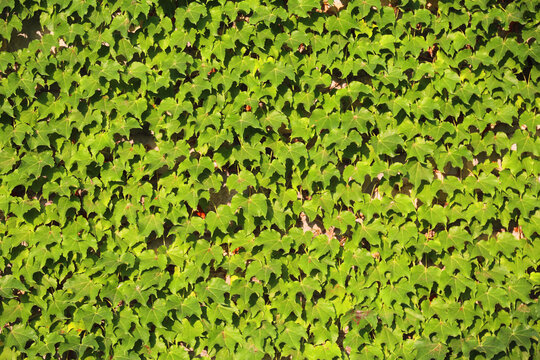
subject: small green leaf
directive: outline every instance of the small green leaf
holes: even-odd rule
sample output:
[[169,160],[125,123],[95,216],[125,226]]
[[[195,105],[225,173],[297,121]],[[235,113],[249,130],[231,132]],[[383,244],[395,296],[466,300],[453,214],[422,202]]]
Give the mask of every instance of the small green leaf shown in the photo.
[[252,196],[247,200],[247,207],[246,211],[249,216],[265,217],[267,213],[267,198],[262,194],[256,194]]
[[288,8],[290,12],[301,17],[306,17],[307,13],[309,12],[315,8],[319,8],[320,4],[317,0],[293,0],[288,3]]
[[278,63],[266,62],[261,66],[260,71],[260,78],[262,82],[270,81],[270,84],[275,87],[279,86],[287,77],[290,81],[295,79],[294,69],[290,65]]
[[199,298],[199,296],[203,299],[210,299],[218,303],[225,303],[225,294],[230,291],[230,287],[223,279],[219,278],[212,278],[209,282],[197,284],[196,289],[196,293]]
[[398,147],[399,146],[404,144],[403,140],[399,134],[393,129],[390,129],[385,131],[376,137],[376,139],[373,139],[373,146],[377,154],[380,155],[384,154],[389,155],[394,155]]
[[287,322],[285,327],[283,331],[278,335],[278,341],[285,344],[293,349],[299,349],[301,345],[301,339],[307,338],[307,333],[303,326],[299,324],[292,322]]
[[26,345],[29,341],[37,341],[38,337],[33,329],[22,324],[14,325],[8,333],[5,344],[9,348],[15,347],[18,351],[25,351]]
[[203,5],[199,3],[195,2],[191,2],[185,11],[185,15],[188,20],[193,24],[196,25],[201,17],[205,16],[207,14],[206,7]]

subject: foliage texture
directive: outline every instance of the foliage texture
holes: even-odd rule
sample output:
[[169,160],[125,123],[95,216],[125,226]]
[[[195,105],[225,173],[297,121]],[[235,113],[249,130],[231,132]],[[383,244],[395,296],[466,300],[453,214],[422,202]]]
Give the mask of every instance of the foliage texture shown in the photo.
[[540,178],[538,101],[540,3],[536,1],[482,0],[325,1],[307,0],[184,1],[162,0],[53,0],[31,1],[2,0],[0,7],[0,277],[1,358],[169,359],[210,358],[261,359],[400,358],[407,359],[502,358],[528,359],[539,355]]

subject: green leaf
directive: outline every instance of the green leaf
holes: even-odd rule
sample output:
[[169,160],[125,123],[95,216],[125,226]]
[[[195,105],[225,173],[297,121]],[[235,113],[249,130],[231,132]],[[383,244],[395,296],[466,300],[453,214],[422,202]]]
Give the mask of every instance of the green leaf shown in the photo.
[[155,2],[142,0],[112,2],[72,1],[18,2],[6,0],[0,6],[0,298],[2,358],[214,358],[218,359],[329,358],[529,358],[538,352],[538,295],[540,247],[538,97],[540,79],[537,4],[531,1],[334,1],[297,0],[272,2],[222,1]]
[[167,309],[166,303],[164,299],[158,299],[149,307],[142,307],[140,311],[140,318],[141,324],[147,324],[151,323],[157,327],[161,327],[164,319],[167,315]]
[[530,327],[520,324],[511,329],[507,327],[501,328],[497,336],[507,347],[514,343],[527,349],[530,348],[531,340],[538,341],[539,335],[537,331]]
[[494,311],[495,305],[499,304],[505,307],[508,302],[507,295],[503,289],[495,287],[490,287],[485,293],[479,294],[478,300],[482,303],[483,307],[486,311]]
[[40,177],[45,166],[52,167],[54,166],[54,160],[50,151],[44,151],[40,153],[32,152],[28,153],[23,157],[21,161],[20,170],[24,175],[28,176],[32,175],[36,178]]
[[437,334],[439,339],[447,339],[450,337],[455,337],[459,336],[461,332],[460,332],[458,328],[447,322],[439,319],[431,318],[426,324],[426,333],[431,335],[433,333]]
[[162,216],[158,213],[150,213],[139,219],[139,227],[141,236],[148,237],[153,231],[157,237],[163,235],[164,229],[163,224],[163,220]]
[[399,146],[404,144],[403,140],[399,134],[393,129],[390,129],[385,131],[372,140],[375,151],[379,156],[383,154],[388,155],[394,155],[398,147]]
[[31,314],[31,304],[21,303],[15,300],[10,300],[7,304],[3,310],[4,320],[6,323],[10,323],[15,322],[19,319],[24,323],[28,321],[28,319]]
[[441,77],[441,78],[436,81],[435,81],[434,85],[437,90],[437,91],[442,92],[443,89],[446,89],[449,93],[453,93],[456,87],[460,82],[460,78],[458,74],[453,71],[446,69]]
[[92,279],[85,275],[81,274],[77,274],[72,277],[66,281],[63,288],[73,294],[73,299],[80,300],[86,297],[92,299],[96,297],[99,291],[99,287]]
[[234,214],[230,206],[226,205],[221,205],[214,211],[208,212],[206,219],[207,227],[212,233],[218,227],[223,233],[227,233],[227,230],[231,222],[235,220]]
[[266,126],[270,126],[275,130],[279,129],[282,125],[282,124],[286,124],[288,123],[287,118],[285,115],[280,112],[276,110],[272,110],[264,115],[260,120],[260,123]]
[[268,207],[267,206],[267,198],[262,194],[256,194],[252,196],[247,200],[247,206],[246,211],[249,216],[264,217],[266,216]]
[[13,169],[13,165],[15,165],[18,159],[18,157],[15,152],[16,151],[11,151],[7,148],[5,152],[4,150],[0,155],[0,174],[3,175],[9,173]]
[[430,183],[433,179],[433,172],[429,165],[426,165],[419,162],[411,162],[407,170],[407,176],[409,180],[415,187],[415,188],[419,188],[422,184],[422,182]]
[[505,351],[506,347],[501,340],[494,336],[488,336],[483,339],[482,343],[474,350],[485,353],[488,358],[492,358],[501,352]]
[[283,81],[286,77],[290,80],[295,80],[294,68],[287,64],[267,62],[261,66],[260,71],[260,78],[262,82],[270,81],[270,84],[275,87],[279,86]]
[[339,15],[327,23],[327,30],[330,32],[337,31],[344,36],[348,33],[349,30],[358,28],[357,22],[353,18],[349,13],[345,12],[340,12]]
[[334,307],[331,302],[321,299],[312,307],[310,312],[309,319],[311,322],[313,319],[317,319],[323,323],[326,324],[330,318],[335,317],[335,311]]
[[26,326],[22,324],[17,324],[12,327],[9,331],[7,336],[5,345],[9,348],[15,347],[18,351],[24,351],[27,343],[30,341],[37,341],[38,337],[33,329]]
[[194,316],[200,317],[202,313],[201,307],[199,302],[196,297],[192,296],[190,296],[182,300],[181,304],[173,304],[173,306],[178,306],[179,308],[179,313],[181,317],[186,317],[196,315]]
[[278,335],[278,342],[285,344],[293,349],[300,349],[301,343],[301,339],[307,338],[307,333],[303,326],[297,323],[291,322],[287,322],[285,327],[283,331]]
[[223,279],[219,278],[213,278],[206,283],[198,283],[195,290],[198,297],[200,296],[203,299],[211,299],[215,302],[220,303],[225,303],[225,294],[230,291],[230,287]]
[[288,10],[293,14],[297,15],[301,17],[306,17],[307,13],[309,12],[315,8],[319,8],[320,4],[317,0],[292,0],[287,4],[288,6]]
[[419,219],[423,219],[427,220],[430,225],[434,226],[438,224],[446,224],[447,220],[444,208],[440,205],[435,205],[431,206],[423,206],[419,208],[418,213]]
[[417,351],[417,359],[424,359],[429,360],[433,359],[440,360],[445,359],[448,349],[444,344],[440,343],[434,343],[429,341],[423,340],[417,340],[414,345],[414,346]]
[[98,78],[91,76],[83,76],[80,80],[79,84],[79,88],[80,92],[83,97],[88,98],[92,96],[96,93],[96,91],[100,90],[100,84]]
[[137,62],[132,62],[127,70],[127,74],[128,74],[130,78],[135,78],[140,80],[144,82],[146,82],[147,76],[147,74],[149,70],[145,63]]
[[207,12],[205,6],[199,3],[195,2],[191,2],[185,11],[185,15],[188,20],[193,24],[196,25],[201,17],[206,16]]
[[246,277],[250,279],[254,277],[263,282],[264,283],[268,283],[273,273],[277,276],[281,274],[281,264],[276,261],[269,261],[265,263],[258,261],[253,261],[248,267],[246,271]]
[[246,129],[249,127],[256,129],[261,128],[260,124],[257,118],[251,113],[245,112],[240,115],[234,114],[229,115],[225,120],[225,124],[235,130],[236,133],[241,135],[245,133]]

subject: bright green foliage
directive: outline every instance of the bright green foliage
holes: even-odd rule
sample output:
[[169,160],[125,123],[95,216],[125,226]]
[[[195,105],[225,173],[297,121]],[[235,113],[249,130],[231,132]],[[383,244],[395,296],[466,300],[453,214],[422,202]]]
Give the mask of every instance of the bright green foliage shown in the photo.
[[539,44],[540,2],[525,0],[451,0],[252,1],[121,0],[117,1],[3,0],[0,7],[0,359],[185,359],[208,356],[217,359],[294,359],[367,358],[442,359],[537,358],[540,351],[540,241]]

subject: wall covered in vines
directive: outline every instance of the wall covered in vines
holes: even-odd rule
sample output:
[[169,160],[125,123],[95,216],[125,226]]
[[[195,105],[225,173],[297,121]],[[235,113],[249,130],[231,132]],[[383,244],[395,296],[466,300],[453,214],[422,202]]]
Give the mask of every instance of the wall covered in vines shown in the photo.
[[327,0],[255,1],[51,0],[29,1],[2,0],[0,14],[0,358],[61,359],[284,359],[417,359],[494,358],[531,359],[539,355],[540,230],[539,45],[540,3],[535,1],[449,0]]

